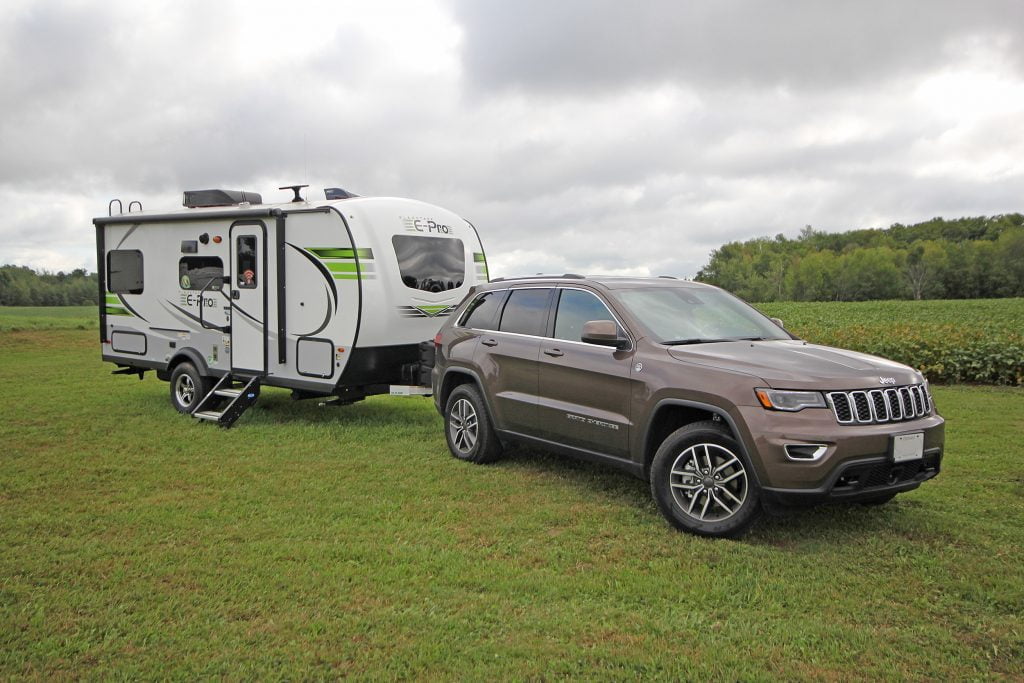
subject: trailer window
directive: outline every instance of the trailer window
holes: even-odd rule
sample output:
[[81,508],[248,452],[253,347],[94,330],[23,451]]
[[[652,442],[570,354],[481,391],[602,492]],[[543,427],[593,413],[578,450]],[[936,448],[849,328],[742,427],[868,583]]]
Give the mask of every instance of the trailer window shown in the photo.
[[463,284],[465,276],[465,255],[463,242],[455,238],[426,237],[405,235],[394,235],[392,239],[403,283],[409,288],[432,292],[439,292],[458,288]]
[[257,240],[255,235],[245,235],[236,237],[236,283],[238,288],[256,288],[258,281],[257,258]]
[[218,285],[223,283],[223,264],[222,259],[215,257],[185,257],[179,260],[179,288],[188,290],[221,289]]
[[108,290],[113,293],[123,293],[138,294],[143,292],[143,256],[140,250],[110,250],[107,257],[107,272]]

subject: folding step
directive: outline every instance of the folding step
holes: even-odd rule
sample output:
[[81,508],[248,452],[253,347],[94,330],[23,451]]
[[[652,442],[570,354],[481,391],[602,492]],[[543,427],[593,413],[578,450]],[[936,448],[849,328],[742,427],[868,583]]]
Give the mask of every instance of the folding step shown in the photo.
[[230,374],[224,374],[208,394],[199,401],[191,413],[194,418],[204,421],[214,422],[225,428],[229,428],[250,406],[256,402],[260,392],[260,382],[258,377],[235,377]]

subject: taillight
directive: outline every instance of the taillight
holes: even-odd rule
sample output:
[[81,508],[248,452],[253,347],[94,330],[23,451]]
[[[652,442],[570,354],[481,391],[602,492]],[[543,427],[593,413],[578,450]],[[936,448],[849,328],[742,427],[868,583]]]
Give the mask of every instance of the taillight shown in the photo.
[[441,332],[439,332],[435,335],[434,340],[434,342],[435,348],[439,348],[441,345],[442,336]]

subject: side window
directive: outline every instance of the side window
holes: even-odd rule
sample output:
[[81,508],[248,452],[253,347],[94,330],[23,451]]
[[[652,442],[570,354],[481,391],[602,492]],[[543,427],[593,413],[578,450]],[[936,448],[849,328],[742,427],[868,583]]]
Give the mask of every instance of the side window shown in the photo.
[[556,317],[554,334],[555,338],[571,341],[581,341],[584,322],[597,320],[616,320],[603,302],[596,295],[580,290],[566,289],[561,291]]
[[223,282],[223,261],[217,257],[182,257],[179,262],[178,276],[180,288],[188,290],[219,289],[218,282]]
[[495,328],[496,313],[502,299],[502,292],[487,292],[478,297],[471,303],[463,317],[461,325],[465,327],[470,327],[487,330]]
[[519,289],[511,291],[507,302],[502,313],[499,329],[500,331],[539,336],[543,335],[546,318],[550,289]]
[[143,292],[143,256],[140,250],[113,250],[107,253],[107,270],[108,290],[113,293],[123,293],[138,294]]
[[257,240],[254,235],[243,235],[236,238],[236,271],[235,276],[237,288],[257,288],[258,279]]

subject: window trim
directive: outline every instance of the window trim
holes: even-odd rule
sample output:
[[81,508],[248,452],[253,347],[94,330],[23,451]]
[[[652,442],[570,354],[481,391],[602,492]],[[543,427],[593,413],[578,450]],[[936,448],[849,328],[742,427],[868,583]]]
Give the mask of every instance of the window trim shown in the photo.
[[[509,293],[516,290],[527,289],[555,289],[560,299],[561,290],[570,289],[586,292],[596,296],[605,306],[612,315],[615,321],[623,331],[630,343],[628,347],[620,349],[610,346],[577,341],[557,339],[553,335],[555,318],[552,313],[557,317],[557,305],[553,310],[550,302],[548,308],[548,320],[545,326],[545,334],[539,336],[493,329],[469,327],[464,324],[466,314],[465,311],[454,326],[458,328],[512,335],[581,345],[593,348],[607,349],[611,352],[631,351],[636,349],[636,339],[630,330],[622,321],[620,317],[603,297],[597,292],[587,288],[576,286],[563,286],[559,284],[535,284],[527,286],[517,286],[489,289],[476,296],[473,300],[485,294],[502,292],[507,299]],[[507,301],[502,303],[502,312],[504,305]]]

